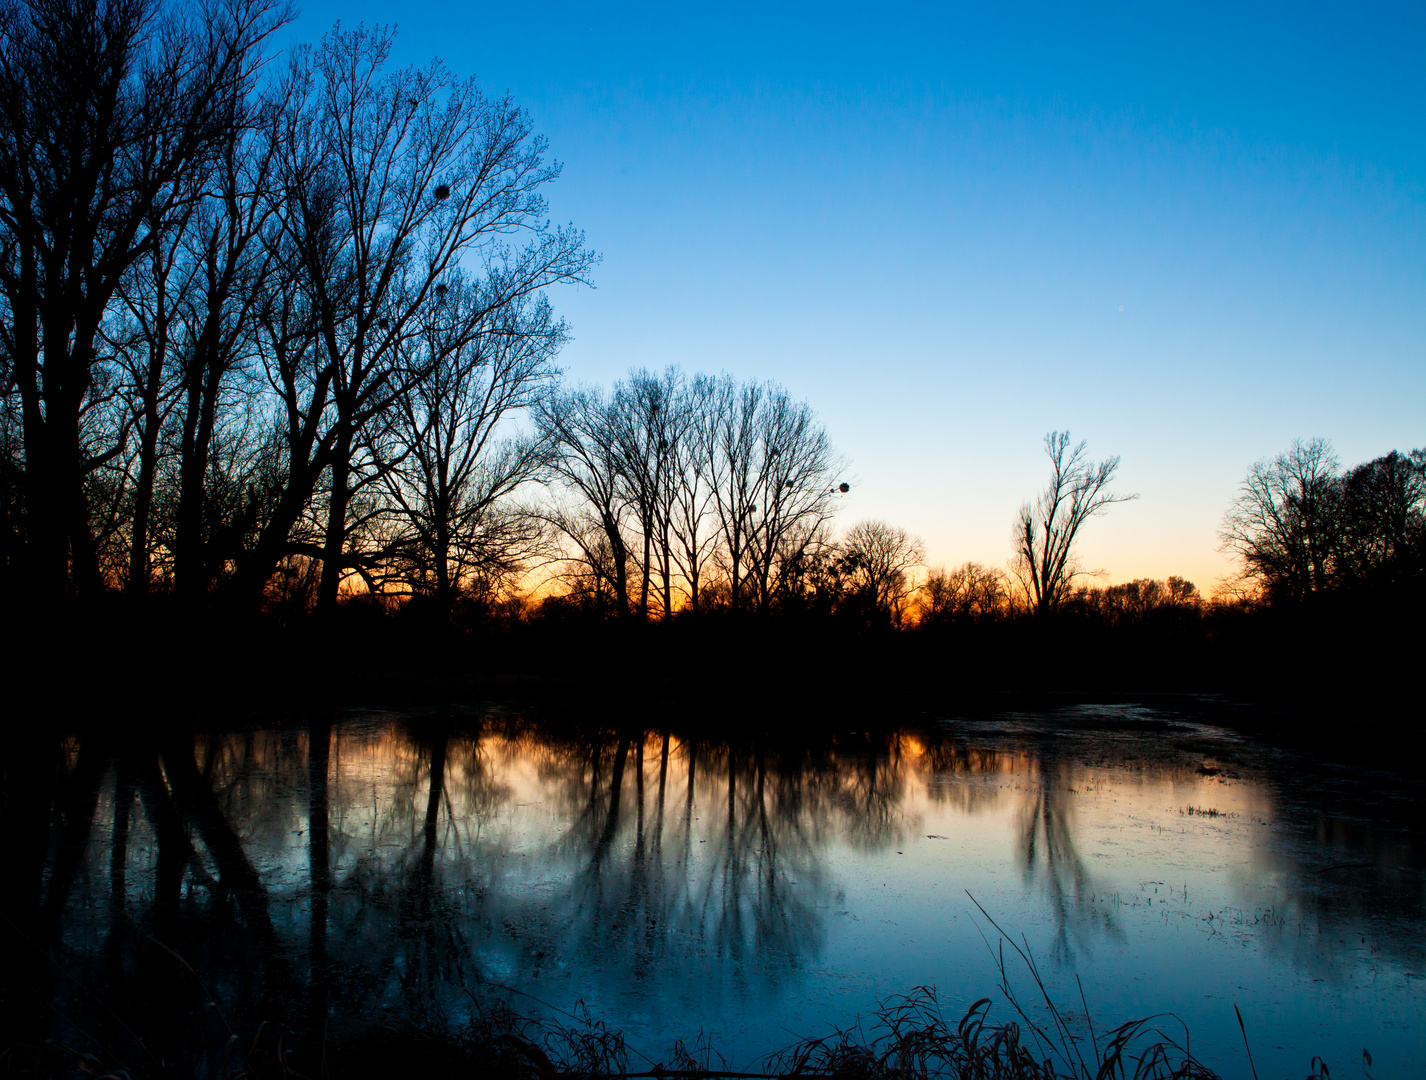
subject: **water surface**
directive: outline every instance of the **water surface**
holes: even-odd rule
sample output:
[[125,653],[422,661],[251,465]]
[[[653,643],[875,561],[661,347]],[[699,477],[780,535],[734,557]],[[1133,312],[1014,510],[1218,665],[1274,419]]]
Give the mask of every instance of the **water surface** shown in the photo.
[[[26,793],[45,808],[7,816],[19,866],[14,885],[52,962],[25,975],[32,998],[56,1002],[34,1024],[113,1034],[122,1025],[193,1022],[161,943],[184,957],[214,999],[235,1016],[304,1026],[437,1017],[458,1024],[493,983],[521,991],[528,1009],[582,1009],[625,1032],[636,1063],[663,1061],[672,1040],[704,1034],[740,1067],[785,1044],[864,1017],[880,998],[932,984],[955,1013],[980,996],[997,996],[991,1019],[1010,1017],[997,987],[996,924],[1030,951],[1049,991],[1081,1028],[1086,1004],[1099,1032],[1126,1019],[1170,1010],[1187,1026],[1195,1053],[1226,1076],[1249,1076],[1233,1005],[1242,1009],[1260,1077],[1303,1076],[1317,1054],[1339,1075],[1356,1075],[1366,1047],[1379,1077],[1413,1075],[1426,1048],[1426,897],[1417,788],[1387,771],[1336,768],[1308,755],[1271,751],[1182,710],[1091,706],[973,720],[935,719],[889,734],[846,729],[826,738],[681,739],[678,726],[593,725],[573,735],[505,714],[447,719],[362,711],[144,745],[70,738],[23,776],[7,773],[9,807]],[[1018,959],[1007,972],[1029,1006],[1036,991]],[[25,877],[25,851],[44,869]]]

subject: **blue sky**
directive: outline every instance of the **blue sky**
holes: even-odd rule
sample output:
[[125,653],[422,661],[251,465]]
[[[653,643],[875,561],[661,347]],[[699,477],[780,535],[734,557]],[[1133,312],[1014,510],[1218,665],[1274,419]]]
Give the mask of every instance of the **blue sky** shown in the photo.
[[1121,454],[1121,489],[1141,496],[1086,527],[1083,560],[1113,581],[1181,573],[1208,591],[1231,567],[1217,549],[1216,526],[1249,464],[1300,437],[1328,437],[1346,463],[1426,444],[1426,5],[1099,6],[1029,5],[846,6],[414,5],[308,3],[281,43],[318,38],[334,21],[398,24],[398,63],[433,57],[524,105],[565,171],[549,193],[553,218],[578,224],[603,257],[591,289],[557,289],[552,299],[575,333],[562,362],[573,380],[609,383],[635,365],[773,377],[813,404],[848,459],[854,486],[841,520],[883,517],[923,537],[932,563],[1005,562],[1014,512],[1044,480],[1043,434],[1066,427],[1096,454]]

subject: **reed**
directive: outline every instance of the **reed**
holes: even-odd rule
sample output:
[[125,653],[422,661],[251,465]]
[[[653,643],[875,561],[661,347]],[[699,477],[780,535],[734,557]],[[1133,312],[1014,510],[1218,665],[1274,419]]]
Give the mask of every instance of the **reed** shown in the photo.
[[[980,998],[954,1018],[934,987],[920,986],[881,1001],[866,1017],[821,1037],[804,1038],[739,1070],[701,1031],[691,1044],[678,1040],[663,1059],[653,1060],[629,1045],[621,1032],[592,1016],[582,1002],[567,1012],[515,989],[486,983],[481,994],[470,993],[471,1011],[466,1021],[454,1025],[439,1017],[398,1026],[375,1024],[331,1039],[324,1029],[316,1039],[296,1040],[282,1022],[263,1022],[245,1039],[234,1032],[194,969],[178,958],[224,1031],[195,1033],[200,1053],[151,1052],[140,1062],[123,1062],[100,1046],[74,1048],[51,1041],[14,1044],[0,1053],[0,1076],[48,1080],[78,1076],[104,1080],[148,1080],[182,1076],[234,1080],[376,1080],[419,1075],[427,1080],[475,1076],[501,1080],[592,1080],[616,1077],[673,1080],[779,1080],[794,1077],[846,1080],[1221,1080],[1215,1071],[1192,1055],[1188,1029],[1171,1012],[1137,1019],[1097,1033],[1080,986],[1086,1029],[1077,1031],[1047,987],[1028,944],[1015,942],[982,907],[980,912],[999,937],[991,946],[1000,974],[999,991],[1014,1018],[991,1023],[992,998]],[[1247,1065],[1257,1080],[1246,1027],[1238,1014]],[[1327,1065],[1314,1058],[1308,1080],[1328,1079]],[[515,1009],[510,997],[527,998],[542,1011]],[[1031,998],[1022,997],[1011,969],[1020,972]]]

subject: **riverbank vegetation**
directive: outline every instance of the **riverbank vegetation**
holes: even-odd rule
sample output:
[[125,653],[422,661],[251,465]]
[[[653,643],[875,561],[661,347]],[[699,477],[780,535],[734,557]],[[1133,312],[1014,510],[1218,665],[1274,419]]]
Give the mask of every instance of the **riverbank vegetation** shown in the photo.
[[[500,1080],[634,1078],[757,1080],[803,1077],[873,1080],[1219,1080],[1220,1074],[1194,1057],[1171,1015],[1124,1023],[1095,1037],[1073,1035],[1051,1004],[1050,1030],[1042,1029],[1016,1002],[1011,1006],[1020,1020],[990,1023],[991,999],[977,1000],[957,1021],[948,1017],[934,988],[920,987],[876,1005],[867,1016],[828,1035],[800,1040],[761,1059],[743,1064],[735,1046],[719,1048],[700,1035],[690,1044],[679,1038],[656,1060],[628,1045],[622,1033],[583,1013],[517,1011],[496,993],[473,999],[470,1018],[458,1027],[381,1026],[315,1047],[295,1047],[279,1025],[262,1024],[250,1038],[223,1029],[194,1041],[180,1057],[189,1074],[231,1080],[301,1080],[319,1075],[337,1080],[382,1080],[414,1070],[432,1080],[478,1075]],[[43,1080],[76,1074],[141,1078],[174,1075],[165,1065],[132,1068],[101,1048],[77,1049],[51,1042],[38,1046],[20,1043],[0,1054],[7,1073]],[[1314,1060],[1309,1080],[1330,1075]]]

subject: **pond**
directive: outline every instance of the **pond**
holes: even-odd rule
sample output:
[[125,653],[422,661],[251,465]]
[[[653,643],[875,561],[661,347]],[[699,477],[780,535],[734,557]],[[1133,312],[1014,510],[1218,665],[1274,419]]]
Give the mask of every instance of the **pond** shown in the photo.
[[[11,949],[10,1021],[80,1041],[193,1022],[195,990],[176,975],[176,955],[228,1021],[320,1026],[464,1019],[481,993],[509,987],[517,1007],[589,1015],[625,1032],[634,1068],[663,1061],[674,1038],[712,1042],[738,1068],[793,1041],[857,1021],[888,996],[933,985],[950,1013],[993,996],[991,1019],[1011,1019],[998,958],[1031,1018],[1045,1017],[1040,992],[1010,941],[1031,955],[1046,990],[1078,1032],[1152,1014],[1224,1077],[1251,1075],[1234,1006],[1240,1010],[1259,1077],[1304,1076],[1317,1055],[1338,1075],[1357,1075],[1367,1049],[1377,1077],[1414,1075],[1426,1048],[1426,872],[1418,786],[1385,770],[1336,767],[1308,753],[1275,750],[1206,722],[1191,704],[1086,706],[834,732],[818,739],[681,737],[677,721],[551,727],[504,710],[448,718],[362,711],[150,742],[115,736],[38,743],[34,760],[6,770],[10,925],[36,928]],[[304,1015],[271,1015],[301,999]]]

